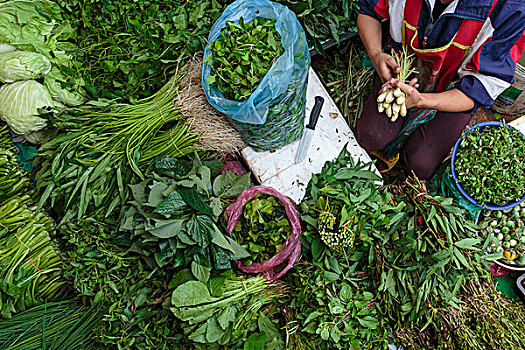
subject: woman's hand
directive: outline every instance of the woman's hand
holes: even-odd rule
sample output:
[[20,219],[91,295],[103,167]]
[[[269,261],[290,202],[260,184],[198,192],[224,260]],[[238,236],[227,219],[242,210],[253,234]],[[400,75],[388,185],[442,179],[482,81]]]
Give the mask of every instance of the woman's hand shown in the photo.
[[391,79],[385,82],[380,90],[378,96],[389,89],[394,89],[398,87],[405,93],[405,104],[407,109],[413,108],[415,107],[419,107],[421,103],[421,95],[417,89],[419,86],[417,78],[413,78],[408,84],[402,82],[397,79]]
[[391,80],[395,74],[397,74],[400,72],[401,68],[392,56],[383,52],[379,50],[375,50],[370,53],[370,58],[383,83]]
[[417,78],[415,78],[408,84],[404,83],[398,80],[395,81],[393,85],[397,88],[398,86],[405,94],[405,104],[407,109],[413,108],[415,107],[420,108],[422,99],[420,92],[416,88],[420,86],[417,83]]

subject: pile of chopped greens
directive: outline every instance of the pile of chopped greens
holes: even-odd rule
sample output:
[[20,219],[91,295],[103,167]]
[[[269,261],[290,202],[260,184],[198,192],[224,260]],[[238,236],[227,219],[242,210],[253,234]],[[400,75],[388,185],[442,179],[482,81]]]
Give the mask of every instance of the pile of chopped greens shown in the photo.
[[232,233],[235,240],[239,244],[250,253],[250,258],[240,260],[244,265],[248,265],[252,263],[262,263],[278,253],[291,232],[291,227],[285,211],[284,205],[276,198],[271,196],[257,195],[247,203],[243,210],[243,214],[235,226]]

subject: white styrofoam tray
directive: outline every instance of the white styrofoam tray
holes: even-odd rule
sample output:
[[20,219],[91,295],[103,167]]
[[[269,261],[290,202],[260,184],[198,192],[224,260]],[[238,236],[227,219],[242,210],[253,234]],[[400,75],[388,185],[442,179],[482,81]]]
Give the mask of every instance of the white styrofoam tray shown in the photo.
[[[320,172],[325,162],[335,159],[346,145],[355,161],[359,159],[366,163],[372,161],[367,153],[359,146],[350,128],[313,69],[310,68],[307,92],[305,125],[307,124],[315,101],[315,96],[322,96],[325,100],[308,155],[302,162],[295,164],[295,160],[299,141],[294,142],[276,151],[255,152],[250,146],[241,151],[243,157],[255,177],[260,184],[271,187],[289,197],[298,204],[304,196],[306,187],[313,174]],[[374,165],[373,170],[380,176]]]

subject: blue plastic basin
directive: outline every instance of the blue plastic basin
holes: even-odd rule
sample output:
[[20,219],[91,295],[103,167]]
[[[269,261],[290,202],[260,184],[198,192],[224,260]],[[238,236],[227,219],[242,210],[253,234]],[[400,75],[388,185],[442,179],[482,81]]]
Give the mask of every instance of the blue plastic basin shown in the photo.
[[458,183],[457,174],[455,168],[455,163],[456,155],[463,138],[463,135],[465,135],[471,130],[476,130],[476,129],[480,131],[487,127],[496,128],[503,125],[523,135],[520,131],[504,123],[490,121],[492,122],[485,122],[477,124],[473,126],[462,134],[457,141],[453,149],[451,160],[451,169],[454,182],[456,186],[463,196],[467,199],[472,203],[480,207],[485,208],[491,210],[504,210],[509,209],[519,204],[525,200],[525,194],[518,200],[510,202],[505,205],[501,206],[496,205],[491,202],[485,203],[485,205],[477,203],[463,188],[459,182]]

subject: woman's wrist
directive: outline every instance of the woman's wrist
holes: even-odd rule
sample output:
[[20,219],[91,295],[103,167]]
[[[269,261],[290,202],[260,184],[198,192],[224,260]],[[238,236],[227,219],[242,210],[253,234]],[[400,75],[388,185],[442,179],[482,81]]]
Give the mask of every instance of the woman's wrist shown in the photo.
[[[428,109],[436,109],[435,97],[437,97],[435,93],[420,93],[419,95],[419,99],[415,101],[415,108]],[[433,100],[432,95],[434,95],[434,99]]]
[[475,105],[474,101],[468,96],[454,87],[453,89],[437,93],[419,93],[419,98],[414,103],[414,108],[431,109],[446,112],[465,112],[473,109]]

